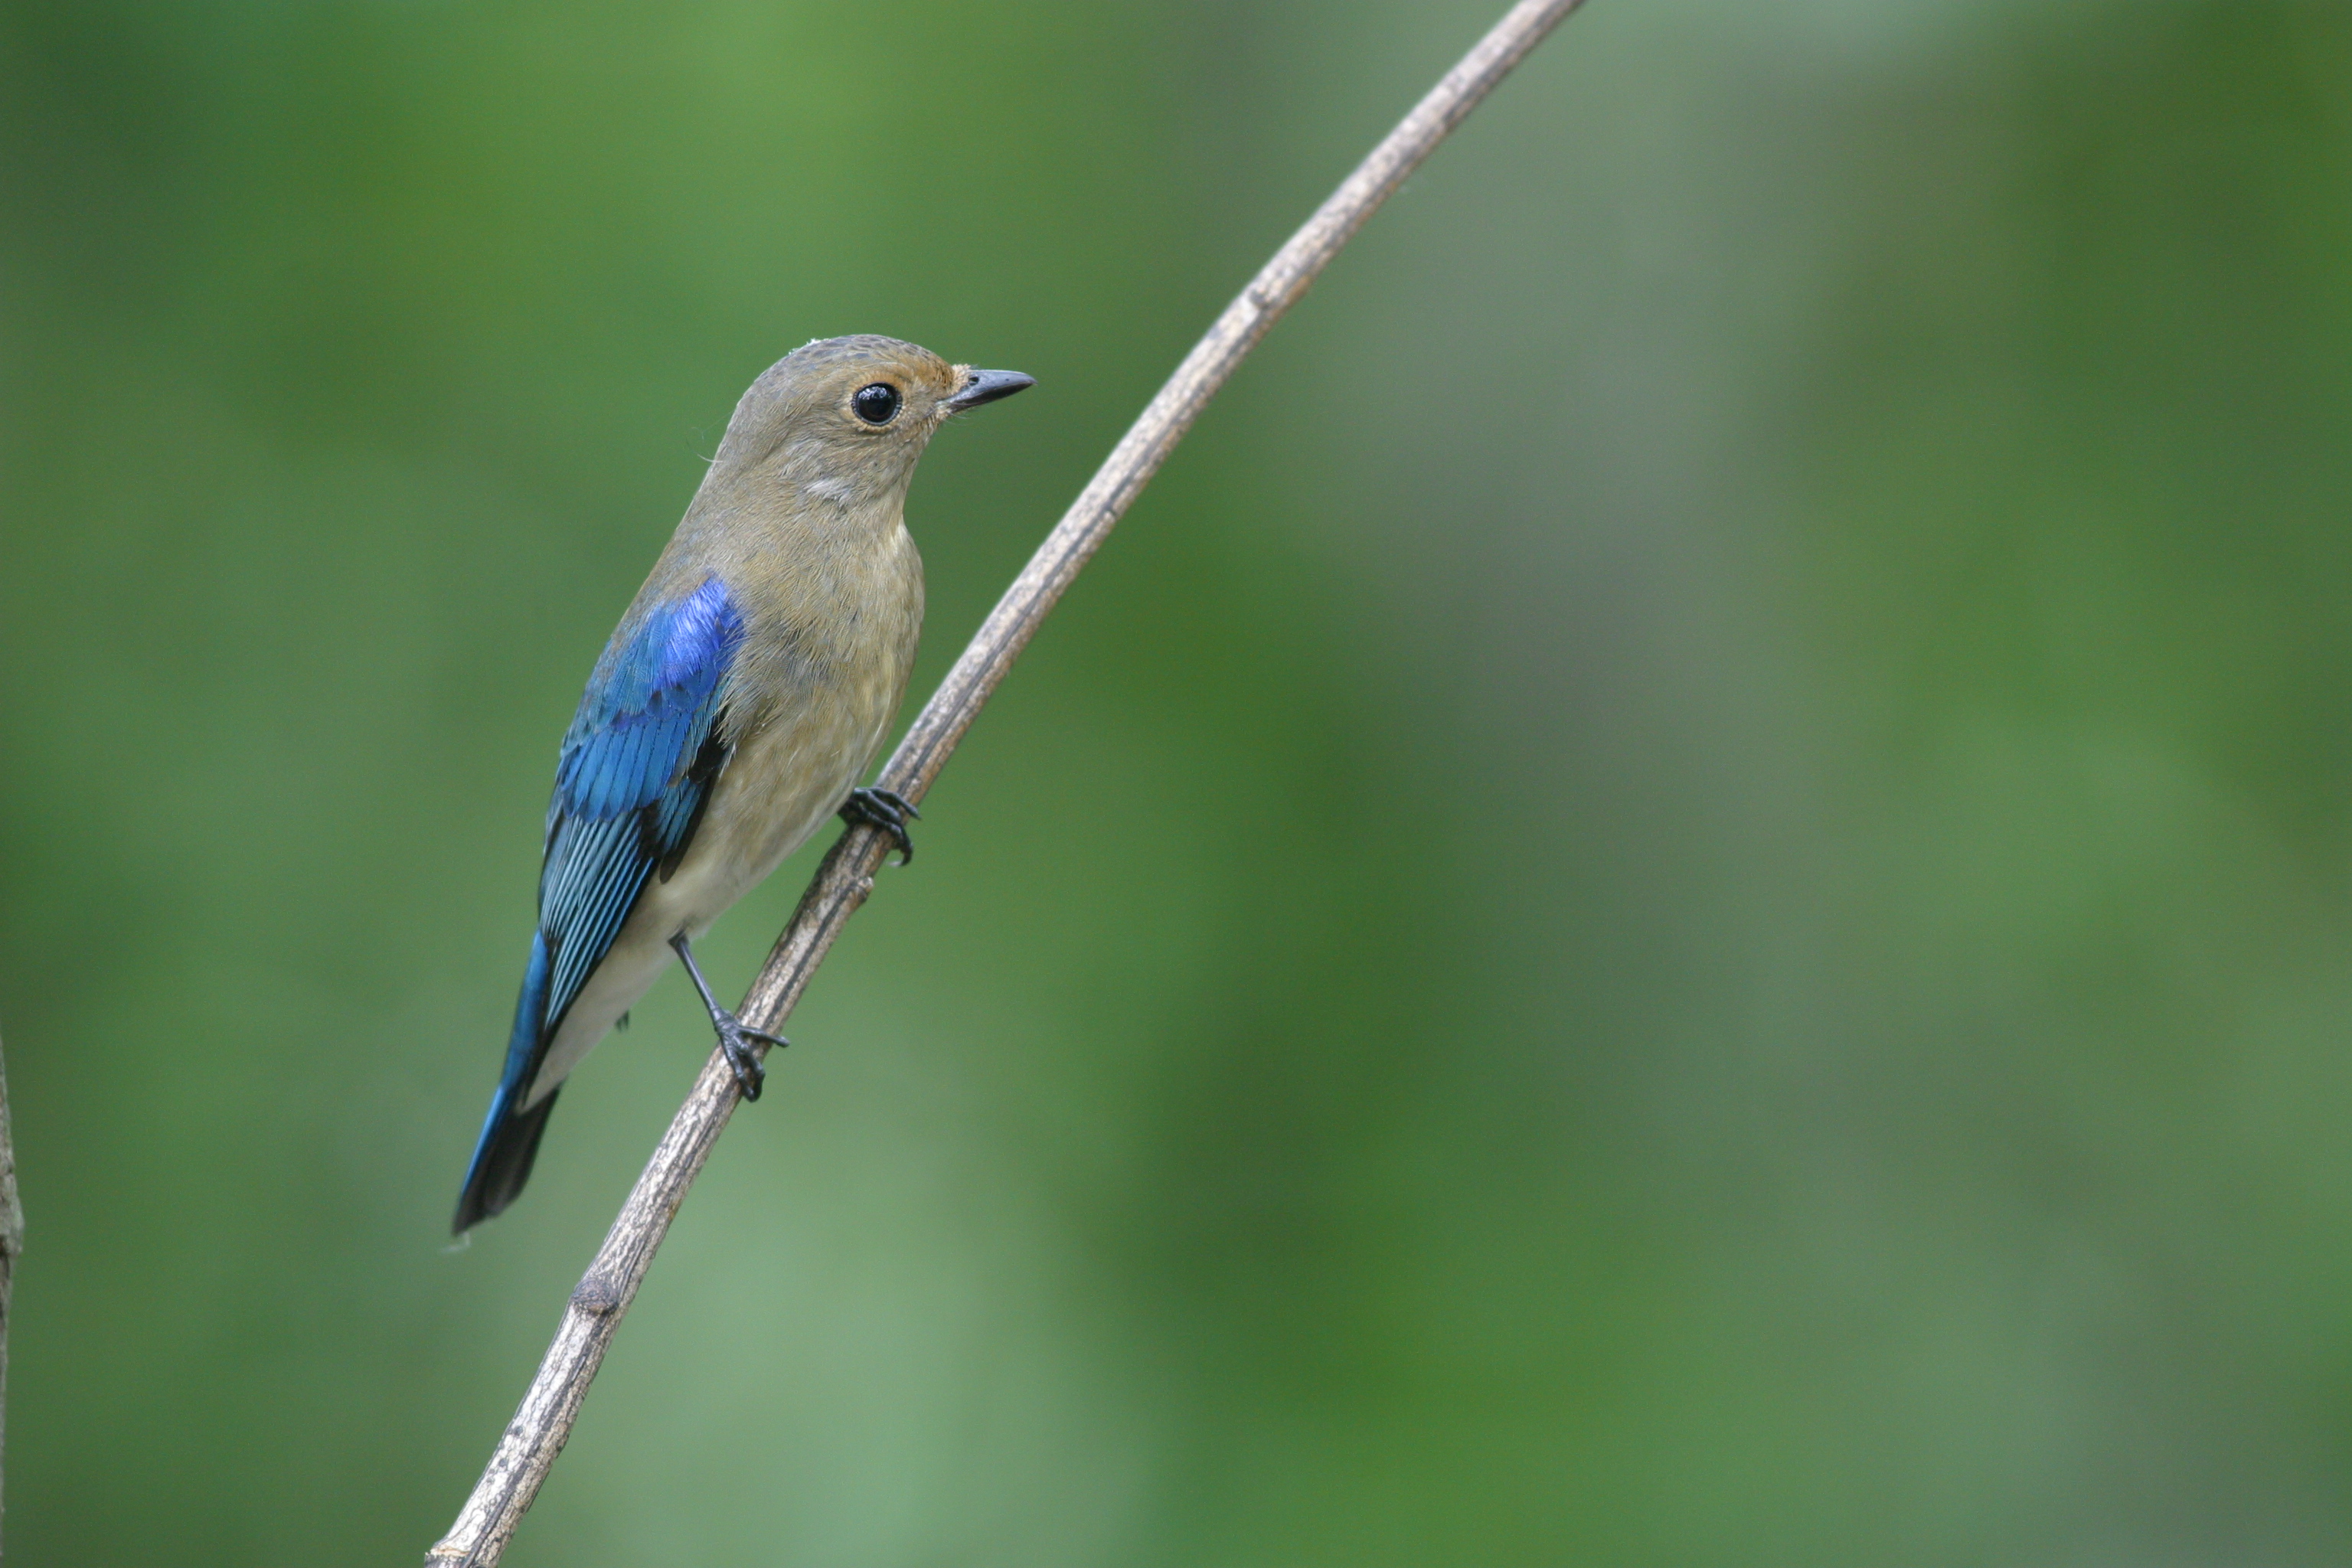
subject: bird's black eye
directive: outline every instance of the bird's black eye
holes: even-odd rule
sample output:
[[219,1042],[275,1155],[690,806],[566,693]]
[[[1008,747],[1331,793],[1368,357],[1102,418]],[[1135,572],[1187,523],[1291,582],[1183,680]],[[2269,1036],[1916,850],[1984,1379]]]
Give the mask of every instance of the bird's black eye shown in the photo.
[[854,395],[852,401],[853,409],[859,418],[869,424],[878,426],[887,424],[899,409],[902,398],[898,389],[887,384],[879,382],[865,386]]

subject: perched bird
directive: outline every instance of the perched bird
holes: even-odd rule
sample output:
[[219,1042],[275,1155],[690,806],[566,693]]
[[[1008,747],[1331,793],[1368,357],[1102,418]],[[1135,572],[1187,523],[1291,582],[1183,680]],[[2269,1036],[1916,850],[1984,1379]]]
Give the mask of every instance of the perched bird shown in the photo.
[[917,460],[947,417],[1032,386],[1030,376],[950,364],[918,345],[876,335],[813,341],[768,369],[745,393],[686,516],[600,656],[562,746],[547,821],[538,920],[504,1064],[453,1217],[457,1234],[508,1207],[525,1184],[562,1082],[676,958],[687,966],[746,1098],[758,1098],[762,1069],[747,1041],[784,1042],[747,1027],[719,1003],[695,963],[690,942],[834,814],[888,829],[907,859],[908,804],[886,791],[856,788],[898,711],[917,647],[924,598],[920,559],[901,514]]

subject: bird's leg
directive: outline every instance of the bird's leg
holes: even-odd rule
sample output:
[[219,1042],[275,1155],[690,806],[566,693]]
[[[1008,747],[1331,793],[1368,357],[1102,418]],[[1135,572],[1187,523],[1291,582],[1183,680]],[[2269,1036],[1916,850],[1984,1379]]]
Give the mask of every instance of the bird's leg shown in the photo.
[[920,814],[912,803],[895,791],[875,786],[862,786],[853,789],[837,814],[847,823],[853,826],[865,825],[879,827],[890,836],[898,853],[902,866],[911,863],[912,843],[906,825],[909,819],[919,819]]
[[709,1014],[721,1048],[734,1074],[739,1089],[746,1100],[758,1100],[764,1081],[764,1067],[749,1044],[755,1039],[778,1048],[790,1045],[784,1037],[743,1025],[740,1017],[719,1005],[694,959],[687,934],[681,930],[669,942],[680,958]]

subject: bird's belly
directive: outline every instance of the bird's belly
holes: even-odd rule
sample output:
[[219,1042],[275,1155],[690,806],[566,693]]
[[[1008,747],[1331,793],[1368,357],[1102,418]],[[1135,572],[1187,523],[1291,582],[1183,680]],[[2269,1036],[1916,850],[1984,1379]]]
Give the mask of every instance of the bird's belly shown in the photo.
[[878,748],[889,714],[852,700],[823,703],[762,726],[737,744],[688,850],[667,882],[648,887],[646,900],[665,924],[663,940],[679,929],[696,937],[833,816]]
[[895,689],[884,706],[851,700],[813,703],[761,725],[740,742],[719,780],[687,853],[667,879],[649,879],[608,952],[580,992],[551,1043],[524,1102],[534,1105],[566,1077],[676,960],[668,942],[680,931],[695,939],[834,815],[878,748],[896,702]]

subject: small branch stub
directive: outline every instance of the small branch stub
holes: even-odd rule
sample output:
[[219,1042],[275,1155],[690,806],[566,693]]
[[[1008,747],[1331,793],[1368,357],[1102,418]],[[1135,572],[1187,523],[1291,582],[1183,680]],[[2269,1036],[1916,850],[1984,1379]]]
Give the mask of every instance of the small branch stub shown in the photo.
[[[1449,133],[1582,0],[1521,0],[1398,124],[1231,303],[1152,399],[999,601],[882,770],[876,784],[918,804],[970,725],[1045,617],[1219,388],[1364,222]],[[715,1050],[632,1191],[566,1310],[530,1387],[449,1533],[427,1553],[427,1568],[492,1568],[565,1442],[587,1390],[668,1226],[739,1101],[732,1070]],[[830,850],[751,988],[740,1015],[747,1026],[778,1033],[846,920],[865,900],[892,840],[879,828],[855,826]]]

